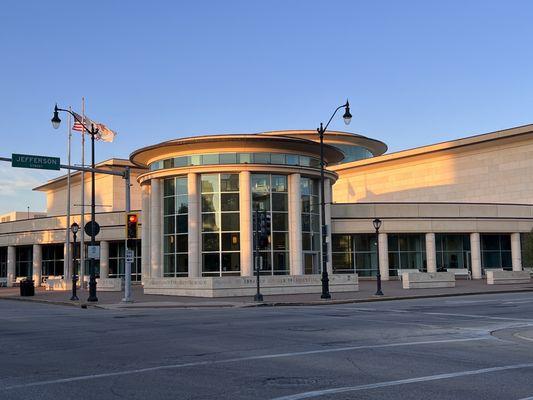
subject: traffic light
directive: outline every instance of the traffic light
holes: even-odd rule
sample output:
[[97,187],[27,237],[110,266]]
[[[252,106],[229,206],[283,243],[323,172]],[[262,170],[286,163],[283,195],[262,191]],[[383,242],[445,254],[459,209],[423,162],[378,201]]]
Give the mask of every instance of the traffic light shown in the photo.
[[262,250],[268,247],[269,240],[270,234],[270,213],[265,212],[261,212],[259,215],[259,245]]
[[138,217],[138,213],[127,213],[126,216],[126,238],[129,239],[137,239],[138,237],[138,223],[139,219]]

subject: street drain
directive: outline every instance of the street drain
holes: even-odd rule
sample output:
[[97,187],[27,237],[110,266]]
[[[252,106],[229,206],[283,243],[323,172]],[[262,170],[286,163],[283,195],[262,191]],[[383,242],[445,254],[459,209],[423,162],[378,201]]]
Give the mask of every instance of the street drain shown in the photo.
[[316,378],[296,377],[274,377],[263,380],[263,384],[270,386],[286,387],[289,386],[300,386],[317,384],[320,381]]

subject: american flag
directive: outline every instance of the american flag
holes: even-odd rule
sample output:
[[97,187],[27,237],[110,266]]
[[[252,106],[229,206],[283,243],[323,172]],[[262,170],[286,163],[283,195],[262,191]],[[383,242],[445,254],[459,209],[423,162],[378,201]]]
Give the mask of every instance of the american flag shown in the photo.
[[74,113],[76,117],[74,120],[74,124],[72,128],[73,130],[78,131],[84,133],[84,128],[82,124],[83,123],[78,122],[78,119],[85,122],[87,125],[87,118],[84,119],[83,117],[76,113]]

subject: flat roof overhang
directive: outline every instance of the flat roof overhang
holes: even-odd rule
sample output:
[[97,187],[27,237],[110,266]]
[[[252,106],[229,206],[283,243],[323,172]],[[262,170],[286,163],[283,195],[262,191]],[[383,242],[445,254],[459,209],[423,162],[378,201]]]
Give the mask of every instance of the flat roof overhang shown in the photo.
[[[130,161],[135,165],[142,167],[147,167],[151,162],[163,159],[177,153],[199,154],[206,153],[224,152],[224,148],[233,149],[240,146],[244,148],[249,147],[260,149],[262,146],[270,152],[278,151],[282,153],[287,151],[299,154],[320,157],[320,144],[314,141],[296,137],[253,134],[231,134],[229,135],[212,135],[182,138],[163,142],[136,150],[130,156]],[[324,157],[327,164],[338,163],[344,158],[344,154],[338,149],[328,144],[324,144]]]

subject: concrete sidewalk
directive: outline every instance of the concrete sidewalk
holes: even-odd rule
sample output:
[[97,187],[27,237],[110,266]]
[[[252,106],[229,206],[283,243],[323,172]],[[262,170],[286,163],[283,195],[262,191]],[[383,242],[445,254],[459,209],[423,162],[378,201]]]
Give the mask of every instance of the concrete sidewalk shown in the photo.
[[332,300],[322,300],[318,294],[270,295],[265,295],[262,303],[253,302],[253,296],[225,298],[205,298],[178,296],[148,295],[143,294],[141,286],[133,286],[133,303],[122,303],[123,293],[117,292],[98,292],[98,303],[87,303],[86,299],[89,293],[85,290],[77,293],[81,301],[70,301],[70,292],[62,291],[46,291],[42,288],[37,289],[34,297],[20,297],[18,288],[0,288],[0,299],[4,299],[39,302],[53,304],[76,306],[88,306],[109,309],[173,308],[216,307],[249,307],[261,305],[268,306],[313,305],[393,300],[432,297],[438,297],[492,293],[533,291],[533,282],[529,284],[487,285],[485,280],[457,280],[455,288],[419,289],[402,290],[401,281],[391,281],[383,282],[384,297],[375,297],[376,281],[359,281],[359,291],[355,292],[331,293]]

